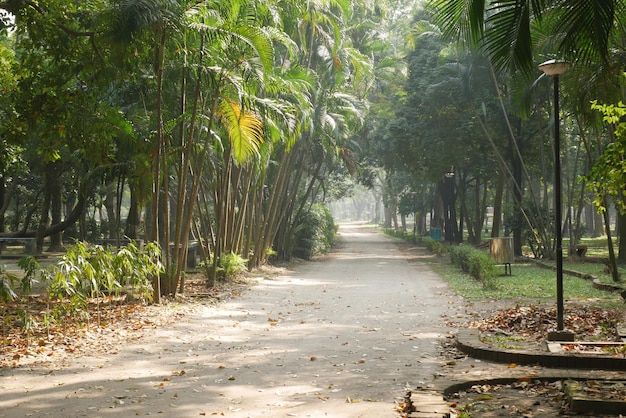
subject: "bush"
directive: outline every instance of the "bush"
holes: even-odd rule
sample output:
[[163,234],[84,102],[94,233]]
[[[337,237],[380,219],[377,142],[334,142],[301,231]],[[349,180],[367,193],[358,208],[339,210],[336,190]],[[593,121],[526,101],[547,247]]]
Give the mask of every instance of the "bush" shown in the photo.
[[329,251],[334,240],[337,229],[329,210],[323,204],[315,204],[306,212],[301,215],[297,223],[297,229],[294,248],[293,255],[300,258],[309,259],[316,255]]
[[463,272],[470,273],[470,268],[468,262],[470,255],[475,249],[469,245],[461,244],[456,246],[451,246],[449,249],[450,259],[452,264],[460,268]]
[[152,297],[152,278],[163,270],[160,261],[160,250],[157,245],[152,243],[147,245],[144,250],[140,249],[132,242],[126,247],[115,252],[98,245],[92,245],[82,242],[78,242],[70,247],[57,266],[53,265],[42,272],[42,278],[51,282],[48,291],[51,297],[63,298],[69,297],[86,304],[86,298],[118,294],[123,290],[128,291],[133,297],[148,300]]
[[461,245],[451,247],[449,250],[451,263],[470,275],[472,277],[482,283],[484,288],[489,289],[493,289],[497,286],[496,279],[496,271],[495,262],[490,255],[485,252],[468,245],[461,244]]
[[218,261],[217,275],[219,279],[223,279],[232,278],[246,271],[247,267],[247,260],[237,254],[232,252],[222,255]]
[[436,255],[441,255],[445,254],[448,250],[448,245],[438,240],[436,240],[428,236],[423,236],[425,237],[421,237],[421,243],[430,251]]

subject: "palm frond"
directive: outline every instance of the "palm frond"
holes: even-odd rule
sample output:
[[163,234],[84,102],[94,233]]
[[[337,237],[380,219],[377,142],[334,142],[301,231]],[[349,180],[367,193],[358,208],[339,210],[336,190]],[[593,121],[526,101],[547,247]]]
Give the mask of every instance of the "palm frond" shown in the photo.
[[488,11],[489,16],[486,21],[486,27],[484,37],[484,47],[493,64],[496,71],[509,70],[513,72],[520,70],[526,73],[534,71],[533,51],[530,26],[531,22],[531,9],[529,1],[509,0],[495,3]]
[[618,17],[616,13],[616,1],[580,0],[562,1],[562,7],[554,9],[556,23],[555,28],[556,33],[563,34],[559,49],[564,52],[571,51],[577,59],[588,62],[606,60],[608,55],[611,33],[615,28],[615,24]]
[[434,17],[434,21],[441,29],[445,39],[463,42],[468,42],[475,45],[482,39],[484,31],[485,21],[486,0],[432,0],[427,4],[427,8],[435,11]]
[[264,141],[263,136],[263,123],[253,112],[245,110],[237,103],[230,100],[224,100],[220,102],[218,114],[221,122],[228,134],[234,158],[240,164],[244,163],[254,156],[259,154],[259,150]]

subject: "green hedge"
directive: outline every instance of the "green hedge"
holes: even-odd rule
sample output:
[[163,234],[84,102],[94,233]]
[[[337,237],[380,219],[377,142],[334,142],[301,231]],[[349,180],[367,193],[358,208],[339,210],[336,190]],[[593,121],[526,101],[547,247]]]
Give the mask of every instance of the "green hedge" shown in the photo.
[[421,237],[421,242],[428,250],[437,255],[442,255],[449,251],[449,245],[439,240],[436,240],[428,236]]
[[491,256],[485,252],[465,244],[461,244],[457,246],[451,246],[448,251],[450,255],[450,259],[452,264],[458,267],[475,279],[481,282],[485,288],[493,289],[497,286],[496,279],[496,267],[495,262]]

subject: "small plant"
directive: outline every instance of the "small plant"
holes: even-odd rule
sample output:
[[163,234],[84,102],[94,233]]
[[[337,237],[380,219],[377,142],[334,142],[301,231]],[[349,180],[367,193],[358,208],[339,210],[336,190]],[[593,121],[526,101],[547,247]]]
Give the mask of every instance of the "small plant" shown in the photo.
[[473,418],[474,416],[472,412],[473,409],[471,405],[465,405],[457,409],[457,417],[460,418]]
[[121,283],[127,291],[131,298],[147,301],[151,301],[153,296],[152,287],[152,279],[164,269],[160,261],[161,252],[159,246],[155,243],[148,243],[142,251],[139,247],[132,241],[127,246],[120,249],[113,257],[112,264],[115,275],[121,278]]
[[15,300],[17,296],[13,289],[13,285],[16,280],[19,280],[14,275],[8,274],[4,268],[0,266],[0,300],[5,303]]
[[[218,258],[217,263],[217,277],[222,280],[226,280],[235,277],[247,270],[247,260],[237,254],[230,252]],[[200,263],[199,266],[204,269],[207,277],[209,277],[214,264],[213,254],[209,259]]]
[[[115,253],[104,247],[97,245],[92,245],[82,242],[76,242],[66,253],[56,266],[51,266],[42,273],[42,277],[50,281],[48,292],[50,298],[65,301],[54,308],[61,311],[61,317],[65,314],[78,314],[87,307],[88,298],[95,298],[99,310],[100,298],[119,295],[123,291],[128,291],[134,299],[150,300],[152,293],[152,278],[162,270],[160,259],[160,251],[157,245],[153,243],[147,245],[145,249],[141,250],[132,242],[126,247]],[[60,317],[55,314],[54,318]]]
[[247,265],[247,260],[243,258],[239,255],[231,252],[222,256],[218,262],[218,277],[225,279],[234,277],[246,271]]

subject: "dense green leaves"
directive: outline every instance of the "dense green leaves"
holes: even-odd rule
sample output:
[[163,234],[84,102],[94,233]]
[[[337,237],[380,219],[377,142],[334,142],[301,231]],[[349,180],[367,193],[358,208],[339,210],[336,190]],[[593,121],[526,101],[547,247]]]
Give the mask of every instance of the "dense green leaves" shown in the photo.
[[615,105],[601,105],[594,101],[592,108],[602,114],[604,121],[614,128],[615,139],[607,145],[594,165],[587,179],[589,189],[593,191],[595,196],[594,202],[599,209],[603,211],[609,210],[606,206],[607,201],[606,197],[610,197],[622,212],[626,212],[626,122],[622,122],[622,118],[626,115],[626,106],[622,101]]

